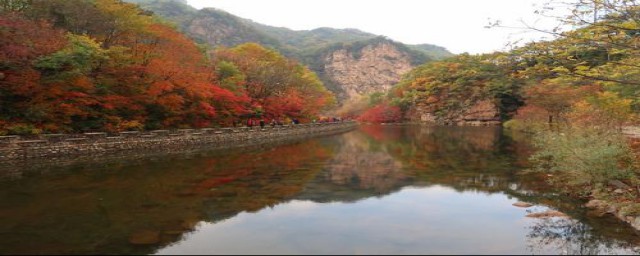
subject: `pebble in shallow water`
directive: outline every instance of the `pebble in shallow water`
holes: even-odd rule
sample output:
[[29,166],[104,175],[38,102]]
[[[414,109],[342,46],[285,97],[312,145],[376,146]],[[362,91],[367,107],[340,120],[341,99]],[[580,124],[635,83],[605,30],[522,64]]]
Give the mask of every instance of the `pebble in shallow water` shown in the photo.
[[512,205],[518,207],[527,208],[533,206],[533,204],[524,202],[515,202],[517,203],[513,203]]
[[568,218],[569,216],[561,212],[552,210],[549,210],[549,211],[534,213],[527,214],[526,217],[535,218],[548,218],[555,217]]

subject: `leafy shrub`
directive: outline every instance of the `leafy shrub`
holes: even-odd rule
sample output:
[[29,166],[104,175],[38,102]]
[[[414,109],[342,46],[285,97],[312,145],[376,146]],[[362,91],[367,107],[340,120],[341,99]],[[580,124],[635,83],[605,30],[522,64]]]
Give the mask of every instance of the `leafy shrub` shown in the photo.
[[138,131],[143,130],[144,126],[143,124],[136,120],[131,120],[133,121],[122,121],[119,125],[119,130],[128,131]]
[[513,120],[509,120],[503,123],[503,127],[506,129],[518,131],[526,130],[524,129],[526,128],[522,121],[515,119],[511,119]]
[[15,124],[9,125],[5,127],[6,131],[7,134],[16,135],[33,135],[40,134],[42,131],[39,129],[30,124],[26,124],[20,123],[19,124]]
[[588,193],[595,187],[605,185],[608,181],[616,179],[630,179],[634,174],[634,156],[624,136],[615,130],[605,129],[563,126],[551,131],[538,132],[534,137],[534,144],[539,150],[530,158],[538,171],[556,173],[553,181],[566,188],[580,193]]
[[399,122],[402,116],[400,108],[396,106],[390,106],[386,103],[381,103],[370,109],[364,112],[359,118],[360,121],[378,123]]
[[624,216],[640,216],[640,204],[634,203],[627,203],[627,204],[621,207],[620,208],[620,214]]

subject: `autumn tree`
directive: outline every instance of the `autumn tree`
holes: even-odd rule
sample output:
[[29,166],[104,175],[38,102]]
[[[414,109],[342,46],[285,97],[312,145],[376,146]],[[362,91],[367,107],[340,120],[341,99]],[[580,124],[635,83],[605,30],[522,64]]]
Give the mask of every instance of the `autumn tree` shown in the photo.
[[11,130],[13,126],[37,125],[41,123],[41,112],[35,105],[37,96],[41,95],[45,87],[40,83],[41,73],[32,65],[39,57],[54,53],[66,45],[66,39],[63,32],[54,28],[46,22],[29,20],[13,14],[0,16],[0,65],[0,130],[5,129]]
[[30,7],[33,1],[34,0],[0,0],[0,12],[19,12],[24,10]]
[[583,99],[590,94],[593,94],[597,87],[576,87],[566,82],[568,80],[556,79],[554,80],[547,80],[539,84],[532,85],[527,88],[525,94],[527,105],[537,107],[543,109],[547,112],[547,119],[548,123],[558,122],[565,117],[566,114],[571,111],[572,105]]
[[459,112],[482,100],[489,100],[499,109],[503,118],[509,117],[522,103],[521,89],[524,84],[524,80],[518,73],[519,67],[513,64],[518,62],[506,54],[496,54],[474,55],[463,54],[441,61],[428,63],[418,67],[408,73],[391,91],[389,95],[391,103],[404,109],[414,104],[428,104],[434,109],[436,114],[442,117]]
[[538,11],[544,15],[548,15],[556,9],[565,8],[570,10],[568,15],[557,17],[559,24],[557,28],[550,30],[541,29],[529,26],[526,28],[548,33],[554,36],[555,40],[531,43],[514,51],[517,56],[523,60],[522,65],[526,66],[528,75],[546,78],[556,78],[562,76],[583,80],[587,84],[601,84],[607,90],[616,92],[622,97],[632,100],[634,108],[640,108],[639,94],[640,64],[640,38],[638,33],[640,21],[640,7],[636,0],[582,0],[570,2],[551,2],[544,10]]
[[631,107],[632,101],[629,99],[622,98],[616,93],[608,91],[598,92],[575,103],[571,111],[567,115],[573,124],[590,127],[600,127],[608,129],[614,129],[621,130],[623,126],[633,121],[634,115]]
[[292,60],[288,59],[276,52],[265,48],[255,43],[248,43],[227,49],[220,49],[215,52],[215,59],[219,83],[228,86],[242,86],[243,90],[250,99],[254,114],[263,114],[269,117],[291,117],[311,119],[327,108],[335,103],[335,97],[324,86],[317,76],[307,68]]
[[208,60],[196,44],[170,26],[158,21],[133,5],[114,0],[43,1],[34,0],[29,7],[17,13],[0,17],[1,28],[0,51],[1,60],[0,69],[0,96],[3,109],[0,124],[5,131],[16,125],[28,126],[49,132],[105,130],[109,131],[182,127],[204,127],[218,122],[220,110],[229,109],[240,112],[248,103],[247,99],[218,86],[215,82]]
[[402,115],[399,107],[395,106],[390,106],[388,103],[384,102],[380,103],[369,109],[359,116],[358,120],[366,122],[379,123],[384,123],[397,122],[401,121]]
[[214,64],[202,48],[170,25],[131,4],[116,0],[33,0],[29,1],[3,1],[0,19],[0,114],[0,133],[107,131],[172,128],[203,127],[215,125],[228,125],[245,115],[259,110],[269,116],[284,116],[307,118],[317,115],[333,102],[333,95],[326,90],[315,74],[301,65],[259,45],[247,45],[221,51]]
[[56,26],[65,29],[74,34],[85,34],[89,36],[100,43],[104,48],[108,48],[114,44],[135,43],[135,35],[144,34],[146,29],[149,24],[155,23],[154,19],[146,12],[137,7],[137,5],[116,0],[77,0],[73,1],[63,0],[33,0],[32,6],[23,13],[33,19],[43,19],[51,21]]

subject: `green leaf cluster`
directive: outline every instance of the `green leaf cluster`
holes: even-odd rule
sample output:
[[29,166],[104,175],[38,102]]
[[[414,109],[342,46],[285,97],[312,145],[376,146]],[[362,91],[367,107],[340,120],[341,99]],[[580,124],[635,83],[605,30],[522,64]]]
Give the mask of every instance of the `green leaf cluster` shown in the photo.
[[36,60],[35,67],[46,71],[55,72],[67,71],[80,73],[81,74],[86,74],[108,59],[107,50],[102,49],[97,42],[87,36],[67,33],[68,45],[64,48],[50,55],[42,57]]

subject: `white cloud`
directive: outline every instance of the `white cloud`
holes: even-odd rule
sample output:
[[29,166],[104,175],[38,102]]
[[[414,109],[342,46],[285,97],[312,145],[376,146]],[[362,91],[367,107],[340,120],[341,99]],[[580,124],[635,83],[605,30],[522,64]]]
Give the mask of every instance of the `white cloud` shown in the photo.
[[386,36],[394,40],[410,44],[428,43],[443,46],[455,53],[467,52],[472,53],[484,53],[503,49],[506,43],[520,39],[528,40],[541,38],[541,33],[523,33],[519,30],[495,28],[490,29],[484,28],[491,20],[501,20],[505,25],[520,26],[520,20],[547,25],[556,23],[548,20],[540,20],[539,16],[534,15],[534,11],[550,0],[436,0],[316,0],[312,1],[306,0],[187,0],[190,4],[197,8],[210,7],[224,10],[238,16],[268,25],[290,28],[296,30],[306,30],[322,27],[345,28],[355,28],[368,32]]

